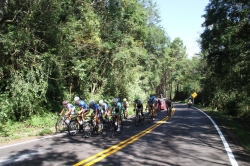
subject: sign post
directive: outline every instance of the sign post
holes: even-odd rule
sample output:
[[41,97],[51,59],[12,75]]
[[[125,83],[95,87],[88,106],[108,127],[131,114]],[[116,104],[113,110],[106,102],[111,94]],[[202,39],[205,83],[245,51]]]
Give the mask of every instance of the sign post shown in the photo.
[[190,95],[193,97],[193,103],[194,105],[194,100],[197,96],[197,93],[195,92]]

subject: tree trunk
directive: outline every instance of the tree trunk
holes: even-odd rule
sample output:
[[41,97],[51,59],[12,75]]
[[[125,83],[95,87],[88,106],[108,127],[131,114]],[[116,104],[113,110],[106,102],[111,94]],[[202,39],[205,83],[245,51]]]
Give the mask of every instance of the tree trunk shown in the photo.
[[4,0],[0,0],[0,21],[3,19],[4,15]]
[[92,87],[91,94],[94,94],[96,87],[96,83],[92,83]]

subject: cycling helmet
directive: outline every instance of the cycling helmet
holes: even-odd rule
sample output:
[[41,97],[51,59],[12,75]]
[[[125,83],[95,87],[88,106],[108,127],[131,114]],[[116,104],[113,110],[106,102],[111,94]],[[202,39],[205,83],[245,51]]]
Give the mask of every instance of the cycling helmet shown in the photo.
[[61,103],[64,105],[68,104],[68,101],[65,100]]
[[100,100],[99,103],[101,106],[103,104],[103,100]]
[[95,104],[95,101],[94,100],[90,100],[89,102],[89,106],[91,106]]
[[80,99],[77,95],[74,99],[75,102],[78,102]]
[[136,96],[135,95],[134,100],[138,100],[139,98],[140,97]]
[[116,99],[115,97],[113,100],[114,103],[117,103],[118,101],[117,97]]
[[125,98],[122,100],[125,102],[128,100]]

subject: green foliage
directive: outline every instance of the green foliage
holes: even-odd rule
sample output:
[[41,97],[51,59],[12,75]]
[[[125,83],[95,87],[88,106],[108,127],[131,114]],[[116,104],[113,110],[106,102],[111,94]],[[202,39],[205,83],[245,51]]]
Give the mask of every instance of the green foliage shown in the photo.
[[249,16],[247,10],[250,4],[246,1],[238,1],[240,0],[232,1],[233,0],[226,1],[222,0],[222,1],[213,0],[206,6],[206,14],[204,15],[205,21],[203,25],[205,30],[201,35],[201,44],[204,55],[203,60],[207,62],[207,66],[205,74],[205,78],[203,81],[203,96],[209,100],[215,102],[216,107],[221,108],[222,111],[235,117],[239,117],[243,114],[248,117],[250,116],[244,113],[249,113],[247,101],[249,97],[249,61],[249,42],[248,40],[250,31],[249,24]]
[[34,116],[33,116],[27,120],[25,122],[26,125],[30,127],[38,128],[42,128],[49,127],[53,126],[55,123],[56,118],[54,114],[48,113],[45,114],[41,116],[36,115]]
[[53,133],[53,131],[49,130],[51,129],[46,128],[44,129],[37,134],[40,136],[42,136],[47,135]]

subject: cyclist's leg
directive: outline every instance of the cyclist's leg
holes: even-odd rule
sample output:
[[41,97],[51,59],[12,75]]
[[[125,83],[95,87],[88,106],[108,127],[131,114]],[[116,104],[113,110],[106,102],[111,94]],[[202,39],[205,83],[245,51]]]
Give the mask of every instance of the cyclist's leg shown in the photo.
[[127,120],[128,114],[128,107],[126,107],[125,110],[125,117]]
[[117,117],[118,125],[117,131],[120,131],[121,123],[119,114]]
[[97,113],[96,118],[96,122],[98,125],[98,131],[99,133],[102,129],[100,118],[100,113]]
[[141,114],[143,116],[144,116],[143,109],[143,107],[140,108]]
[[156,106],[152,106],[153,112],[153,117],[157,116],[156,115],[156,108],[155,110]]
[[119,110],[115,113],[119,114],[116,116],[116,118],[118,122],[118,126],[117,131],[121,131],[120,130],[121,125],[120,116],[122,116],[122,114]]
[[78,124],[80,124],[81,125],[83,117],[83,113],[81,109],[78,113],[78,116],[79,114],[77,121],[78,119]]

